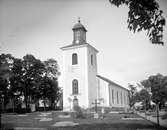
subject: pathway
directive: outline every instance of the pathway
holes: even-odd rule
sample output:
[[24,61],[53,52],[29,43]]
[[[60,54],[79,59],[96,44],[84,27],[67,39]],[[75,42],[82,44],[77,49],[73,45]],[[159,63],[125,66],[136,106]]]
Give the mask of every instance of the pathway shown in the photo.
[[[151,115],[149,116],[144,114],[146,113],[143,113],[137,112],[138,115],[146,119],[147,120],[148,120],[154,123],[157,123],[157,118],[156,117],[152,117]],[[167,128],[167,120],[162,120],[160,116],[159,118],[159,122],[160,126]]]

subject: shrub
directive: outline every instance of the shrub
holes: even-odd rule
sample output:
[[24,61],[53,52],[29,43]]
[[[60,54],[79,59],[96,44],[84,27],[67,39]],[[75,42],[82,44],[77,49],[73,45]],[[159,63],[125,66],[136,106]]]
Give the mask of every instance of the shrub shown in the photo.
[[167,119],[167,113],[165,113],[165,114],[161,116],[161,119]]
[[68,113],[70,112],[63,112],[62,115],[66,115],[65,116],[70,114]]

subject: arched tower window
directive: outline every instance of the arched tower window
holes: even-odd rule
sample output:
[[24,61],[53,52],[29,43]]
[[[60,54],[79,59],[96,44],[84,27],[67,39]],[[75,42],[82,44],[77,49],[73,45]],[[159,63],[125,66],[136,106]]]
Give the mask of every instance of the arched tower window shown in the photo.
[[73,55],[72,53],[72,65],[78,64],[78,60],[77,55],[75,52]]
[[72,94],[78,94],[78,80],[74,79],[72,82]]
[[91,65],[93,65],[93,55],[91,55]]

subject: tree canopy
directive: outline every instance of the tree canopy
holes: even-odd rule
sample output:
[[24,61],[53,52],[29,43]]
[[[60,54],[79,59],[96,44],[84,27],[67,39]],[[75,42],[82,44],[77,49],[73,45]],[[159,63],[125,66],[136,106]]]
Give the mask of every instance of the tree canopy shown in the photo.
[[128,28],[131,32],[131,30],[135,33],[136,31],[139,32],[143,30],[147,31],[147,35],[148,35],[150,41],[154,44],[160,44],[164,45],[163,38],[163,32],[165,24],[165,19],[163,16],[163,12],[164,11],[160,10],[158,2],[155,0],[109,0],[111,4],[116,6],[119,7],[120,5],[124,5],[128,6],[129,9],[128,14],[128,18],[127,22],[128,24]]
[[153,75],[148,77],[148,79],[142,81],[141,83],[147,90],[151,92],[151,98],[153,102],[157,104],[160,103],[160,105],[164,105],[164,104],[167,100],[167,76],[164,76],[160,74],[156,74],[158,75]]
[[58,85],[58,79],[57,81],[59,74],[60,74],[58,65],[56,60],[52,59],[50,59],[46,61],[42,61],[38,59],[36,59],[34,55],[29,54],[25,55],[22,59],[16,58],[12,56],[9,54],[1,54],[0,57],[0,83],[1,89],[0,87],[1,98],[7,104],[10,98],[11,99],[18,100],[18,102],[21,98],[26,105],[26,108],[29,108],[30,103],[35,103],[35,102],[40,100],[41,99],[48,100],[51,102],[52,108],[54,104],[55,101],[56,103],[60,96],[60,89]]

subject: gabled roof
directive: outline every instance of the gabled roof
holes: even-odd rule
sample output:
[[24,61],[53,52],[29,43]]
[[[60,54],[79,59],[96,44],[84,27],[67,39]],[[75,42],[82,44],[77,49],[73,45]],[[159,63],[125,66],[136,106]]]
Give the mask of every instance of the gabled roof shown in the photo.
[[126,88],[125,88],[118,84],[110,80],[109,79],[99,75],[96,75],[97,77],[109,83],[110,84],[116,85],[117,86],[128,91],[130,91]]

